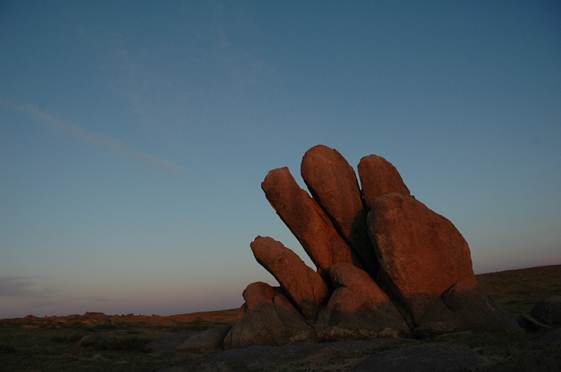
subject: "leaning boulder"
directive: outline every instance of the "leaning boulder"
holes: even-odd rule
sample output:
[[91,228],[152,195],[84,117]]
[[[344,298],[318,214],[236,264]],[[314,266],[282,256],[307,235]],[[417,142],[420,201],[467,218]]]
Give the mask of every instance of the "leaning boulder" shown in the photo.
[[224,340],[224,349],[245,347],[253,345],[279,345],[314,339],[315,335],[314,330],[308,325],[300,314],[278,288],[274,288],[263,282],[251,283],[244,291],[243,295],[245,302],[241,318],[230,330]]
[[[372,205],[373,209],[369,214],[370,237],[376,242],[381,268],[390,280],[398,295],[405,303],[412,316],[415,323],[419,325],[427,313],[442,312],[442,321],[447,318],[445,305],[442,303],[441,296],[445,291],[460,282],[469,283],[464,285],[475,285],[475,281],[468,244],[459,232],[449,220],[427,208],[424,204],[407,195],[392,193],[375,198]],[[441,324],[445,329],[447,324]]]
[[336,150],[323,145],[317,145],[308,150],[303,157],[301,165],[301,175],[314,198],[328,214],[339,232],[343,236],[360,259],[363,267],[370,273],[375,274],[377,265],[375,253],[368,236],[366,226],[366,212],[363,206],[361,193],[354,170],[340,153]]
[[320,317],[317,325],[318,335],[324,339],[331,339],[351,337],[376,336],[395,336],[407,333],[408,326],[396,308],[387,296],[371,278],[366,272],[350,264],[338,264],[331,267],[328,272],[333,286],[335,289]]
[[374,155],[370,155],[362,158],[359,163],[358,168],[360,178],[363,192],[363,196],[367,207],[372,210],[376,197],[391,193],[397,193],[405,195],[409,195],[410,193],[397,169],[388,161],[380,156]]
[[334,264],[343,262],[352,263],[354,260],[351,248],[337,232],[326,213],[322,209],[310,196],[307,192],[300,188],[288,169],[287,167],[271,170],[267,175],[261,185],[267,198],[280,217],[300,242],[319,270],[323,271]]
[[264,237],[258,236],[251,244],[251,248],[256,260],[270,272],[277,280],[285,291],[305,317],[310,320],[314,320],[321,305],[325,300],[328,294],[328,288],[321,276],[315,271],[308,267],[293,251],[286,247],[280,242],[269,237]]

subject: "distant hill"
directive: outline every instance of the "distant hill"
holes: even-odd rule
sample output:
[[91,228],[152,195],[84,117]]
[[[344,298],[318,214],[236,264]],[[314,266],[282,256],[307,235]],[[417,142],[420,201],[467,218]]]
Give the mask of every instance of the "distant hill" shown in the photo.
[[477,278],[483,291],[508,310],[515,313],[525,313],[529,312],[534,304],[540,300],[554,294],[561,295],[561,265],[553,265],[504,271],[477,275]]

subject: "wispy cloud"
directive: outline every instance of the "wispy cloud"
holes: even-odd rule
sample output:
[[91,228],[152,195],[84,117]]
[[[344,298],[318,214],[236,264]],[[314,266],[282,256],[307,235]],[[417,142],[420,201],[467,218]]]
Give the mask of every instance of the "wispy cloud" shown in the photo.
[[135,149],[113,138],[92,133],[76,125],[63,120],[47,112],[32,104],[20,104],[0,99],[0,106],[16,111],[24,113],[30,116],[42,124],[54,128],[74,137],[98,147],[140,162],[147,165],[173,175],[179,175],[185,173],[186,170],[181,166]]
[[38,292],[35,281],[35,278],[31,277],[19,276],[10,276],[6,277],[0,277],[0,297],[7,296],[13,297],[32,296],[37,294]]

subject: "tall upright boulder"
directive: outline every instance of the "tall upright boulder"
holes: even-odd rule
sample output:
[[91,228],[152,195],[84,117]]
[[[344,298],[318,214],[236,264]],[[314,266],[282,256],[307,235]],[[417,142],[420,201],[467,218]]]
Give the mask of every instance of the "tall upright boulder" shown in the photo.
[[339,234],[334,227],[330,219],[320,206],[313,200],[307,192],[300,188],[288,169],[284,167],[271,170],[267,175],[261,185],[268,200],[276,212],[302,245],[317,267],[322,272],[334,264],[346,262],[351,264],[355,261],[351,248]]
[[377,264],[374,250],[368,236],[366,226],[366,212],[363,206],[361,193],[354,170],[340,153],[336,150],[323,145],[317,145],[308,150],[303,157],[301,165],[301,175],[314,198],[329,215],[334,225],[358,256],[365,270],[375,275]]
[[362,187],[364,200],[368,208],[372,209],[375,199],[380,196],[391,193],[397,193],[405,195],[410,195],[409,190],[395,166],[381,156],[375,155],[368,155],[361,159],[358,166],[358,170]]
[[476,286],[468,244],[460,233],[449,220],[431,210],[422,203],[407,195],[393,193],[376,197],[372,203],[372,210],[369,214],[369,228],[372,239],[376,242],[381,268],[387,275],[406,304],[417,326],[434,319],[442,321],[438,328],[457,328],[457,325],[451,325],[448,318],[452,319],[441,297],[448,289],[461,281],[466,286]]
[[300,314],[283,294],[279,288],[274,288],[263,282],[256,282],[247,286],[243,293],[245,303],[242,308],[241,319],[233,326],[225,337],[223,345],[225,349],[245,347],[253,345],[279,345],[315,339],[314,329],[308,325]]
[[280,242],[269,237],[264,237],[258,236],[251,244],[251,248],[256,260],[272,274],[277,280],[281,286],[306,319],[314,320],[322,304],[326,299],[328,295],[328,287],[322,278],[318,273],[307,266],[293,251],[286,247]]

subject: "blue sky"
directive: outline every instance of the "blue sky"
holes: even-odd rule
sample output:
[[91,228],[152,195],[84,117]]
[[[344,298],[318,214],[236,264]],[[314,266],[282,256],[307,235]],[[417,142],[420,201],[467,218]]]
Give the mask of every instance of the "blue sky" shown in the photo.
[[244,285],[255,280],[275,281],[254,261],[248,243],[258,234],[279,238],[304,257],[303,250],[276,216],[259,188],[268,169],[286,165],[298,176],[300,158],[308,147],[322,143],[339,149],[354,166],[363,154],[378,153],[394,163],[417,198],[452,220],[471,244],[475,270],[480,272],[561,262],[561,7],[558,1],[414,1],[298,2],[168,1],[164,2],[2,1],[0,10],[0,317],[91,311],[164,314],[239,306]]

